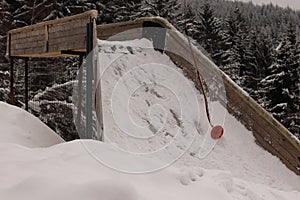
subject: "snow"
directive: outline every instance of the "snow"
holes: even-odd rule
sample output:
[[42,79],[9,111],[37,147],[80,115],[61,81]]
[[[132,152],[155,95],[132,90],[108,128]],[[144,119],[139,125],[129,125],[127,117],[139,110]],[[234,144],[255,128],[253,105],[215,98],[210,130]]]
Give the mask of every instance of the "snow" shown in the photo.
[[[222,125],[225,129],[225,134],[219,141],[210,139],[209,134],[210,128],[205,115],[202,95],[195,88],[193,82],[184,77],[183,72],[175,66],[167,56],[153,50],[148,40],[137,40],[128,42],[105,42],[99,50],[100,68],[101,85],[103,105],[105,143],[92,140],[80,140],[64,143],[37,119],[19,109],[0,102],[0,125],[1,129],[0,140],[0,199],[13,200],[48,200],[52,199],[63,200],[67,199],[78,200],[86,199],[91,200],[156,200],[165,199],[180,200],[184,199],[193,200],[199,199],[216,200],[300,200],[300,178],[288,169],[276,158],[257,145],[252,134],[232,116],[217,101],[210,101],[211,114],[213,123]],[[11,135],[13,139],[5,139]]]
[[[67,199],[80,200],[84,199],[95,200],[101,199],[110,200],[142,200],[165,199],[180,200],[184,199],[195,200],[201,199],[220,200],[218,199],[227,200],[237,199],[246,200],[258,200],[262,199],[271,200],[282,200],[299,199],[299,192],[293,191],[288,192],[275,189],[265,185],[256,184],[238,179],[233,177],[231,173],[226,171],[204,169],[199,167],[190,167],[178,168],[172,167],[153,173],[135,175],[123,173],[106,167],[93,158],[86,150],[84,146],[87,146],[95,152],[99,152],[110,155],[112,159],[123,159],[124,152],[117,151],[109,145],[95,141],[81,140],[57,145],[43,149],[31,149],[12,144],[0,144],[0,162],[1,166],[0,175],[1,179],[0,186],[0,199],[18,200],[16,199],[33,200]],[[137,165],[152,165],[152,160],[136,160],[135,158],[131,161]]]
[[65,141],[61,138],[54,132],[44,124],[37,118],[28,113],[21,109],[7,104],[0,101],[0,143],[13,143],[33,148],[43,147],[47,147],[64,142]]
[[[168,57],[150,49],[147,40],[138,40],[134,44],[138,45],[145,50],[132,53],[117,50],[132,45],[132,41],[128,42],[111,42],[111,46],[114,46],[115,52],[106,51],[109,47],[109,42],[99,41],[99,55],[101,74],[101,83],[104,119],[105,126],[104,130],[106,142],[111,142],[117,149],[136,154],[142,153],[143,157],[156,158],[163,160],[161,168],[176,161],[175,165],[180,167],[185,165],[200,166],[204,168],[230,171],[233,175],[256,183],[269,185],[273,187],[294,190],[300,190],[300,179],[285,167],[278,158],[273,156],[258,146],[252,134],[232,116],[228,114],[226,109],[217,102],[210,102],[211,115],[213,124],[223,125],[225,132],[224,137],[217,143],[209,138],[210,127],[206,118],[203,99],[192,82],[188,80],[182,75],[182,71],[176,67]],[[176,112],[180,121],[179,126],[171,111]],[[125,169],[120,161],[116,167],[120,170],[129,171]],[[153,134],[150,128],[154,126],[157,131]],[[201,158],[196,158],[190,154]]]

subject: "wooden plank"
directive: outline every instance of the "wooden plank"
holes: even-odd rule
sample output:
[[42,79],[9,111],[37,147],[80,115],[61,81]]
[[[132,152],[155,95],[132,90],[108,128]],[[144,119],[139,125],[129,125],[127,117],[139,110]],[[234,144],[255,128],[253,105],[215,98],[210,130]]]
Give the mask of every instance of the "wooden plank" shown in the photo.
[[[255,114],[255,110],[245,102],[237,95],[235,90],[231,87],[227,86],[227,90],[228,96],[227,94],[228,104],[229,104],[234,108],[238,108],[239,112],[243,113],[240,117],[244,123],[251,126],[247,128],[250,129],[254,133],[258,133],[264,138],[269,138],[269,140],[272,144],[273,145],[281,149],[281,155],[283,155],[287,158],[291,160],[297,161],[298,157],[300,156],[300,152],[295,151],[295,148],[294,148],[290,145],[288,143],[279,133],[278,135],[278,130],[272,126],[269,126],[268,122],[264,118],[260,118],[256,115]],[[294,163],[300,164],[300,161]],[[234,105],[231,104],[236,104]]]
[[38,47],[34,47],[25,49],[13,49],[12,51],[12,55],[19,55],[23,54],[21,55],[32,54],[39,53],[43,52],[44,46],[36,46]]
[[28,32],[24,32],[12,33],[12,39],[20,39],[29,37],[33,36],[37,36],[44,33],[44,31],[42,27],[37,28],[39,29],[33,29],[32,31]]
[[77,35],[81,35],[85,36],[86,34],[86,26],[84,27],[80,27],[80,28],[69,31],[60,31],[49,33],[49,38],[50,40],[63,37]]
[[[300,153],[300,145],[299,140],[298,140],[284,127],[266,111],[250,97],[245,95],[244,93],[238,92],[238,91],[235,87],[229,80],[225,79],[224,80],[225,85],[226,83],[226,88],[231,87],[235,89],[236,95],[240,95],[239,96],[245,103],[245,105],[250,106],[255,114],[256,114],[256,116],[260,117],[266,120],[266,123],[269,125],[266,127],[272,127],[275,131],[276,129],[276,134],[283,138],[284,138],[291,143],[293,147],[297,149]],[[257,120],[257,123],[260,123],[260,120]]]
[[291,161],[287,159],[283,156],[280,156],[280,157],[277,155],[281,154],[280,151],[276,150],[273,146],[270,145],[268,141],[264,140],[261,135],[257,132],[253,132],[253,134],[257,141],[260,146],[261,146],[273,155],[279,157],[280,159],[286,166],[288,168],[292,171],[293,171],[298,175],[300,175],[300,171],[297,169],[297,165],[293,163],[289,162]]
[[35,29],[46,26],[47,25],[62,24],[68,22],[75,21],[79,19],[84,19],[88,21],[88,20],[93,18],[96,19],[98,15],[98,14],[97,10],[91,10],[80,14],[79,14],[67,17],[56,20],[51,20],[44,22],[39,23],[34,25],[24,27],[16,29],[11,30],[7,33],[12,33],[29,32]]
[[45,45],[45,41],[43,40],[39,40],[35,41],[29,42],[28,43],[12,44],[11,47],[13,49],[26,49],[34,47],[43,46]]
[[57,38],[49,40],[49,46],[57,45],[59,44],[61,45],[61,49],[65,49],[65,46],[69,46],[70,44],[78,46],[82,48],[85,48],[86,36],[84,35],[74,35],[67,37]]
[[[131,30],[132,29],[137,29],[142,28],[143,21],[137,20],[139,21],[134,21],[127,23],[126,22],[113,24],[109,24],[101,25],[97,26],[97,38],[103,40],[105,40],[113,36],[122,32]],[[140,37],[135,37],[138,38]]]
[[42,35],[41,35],[34,37],[23,38],[18,40],[13,40],[11,41],[13,45],[14,44],[19,44],[30,43],[36,41],[44,40],[45,38],[45,34],[44,34]]
[[83,21],[80,20],[80,21],[67,22],[62,24],[57,24],[50,26],[49,27],[49,32],[50,34],[55,32],[59,32],[73,30],[84,27],[86,27],[86,25],[88,22],[89,21],[85,21],[83,24]]
[[[61,40],[57,40],[56,42],[49,43],[49,52],[55,51],[68,50],[74,50],[85,49],[86,39],[86,37],[83,37],[79,35],[80,36],[75,36],[68,38],[69,42],[62,43],[58,42]],[[73,42],[76,41],[78,42]]]
[[132,29],[132,30],[116,34],[116,35],[111,36],[108,38],[106,39],[110,40],[115,41],[113,40],[124,41],[128,40],[141,39],[142,37],[142,29]]

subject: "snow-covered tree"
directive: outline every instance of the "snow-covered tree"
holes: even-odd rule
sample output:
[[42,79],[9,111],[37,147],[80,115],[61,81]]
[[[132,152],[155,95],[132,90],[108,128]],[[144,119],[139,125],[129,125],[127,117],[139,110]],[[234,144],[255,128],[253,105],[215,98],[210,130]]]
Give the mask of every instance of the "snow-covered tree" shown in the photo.
[[121,1],[117,0],[111,0],[104,4],[105,5],[104,10],[102,16],[102,21],[106,23],[110,23],[117,22],[133,20],[142,15],[142,10],[141,12],[142,4],[142,0],[125,0]]
[[272,113],[274,117],[278,119],[281,123],[292,131],[299,134],[300,127],[299,122],[300,114],[300,105],[299,98],[300,100],[299,89],[299,71],[300,67],[299,58],[299,45],[295,38],[295,28],[291,25],[288,32],[282,36],[281,42],[276,50],[274,63],[270,66],[269,71],[270,75],[263,79],[260,84],[262,89],[260,96],[261,96],[260,101],[267,110]]
[[183,9],[182,11],[181,2],[177,0],[167,0],[163,1],[159,0],[145,0],[145,3],[143,7],[142,8],[143,13],[141,14],[144,16],[158,16],[166,19],[171,23],[176,26],[177,22],[181,20]]
[[223,69],[231,78],[232,79],[239,84],[241,84],[241,78],[244,73],[245,67],[244,65],[245,61],[244,56],[245,58],[245,53],[246,49],[245,42],[247,35],[245,20],[242,15],[239,9],[237,7],[230,15],[226,20],[226,28],[228,36],[227,43],[229,46],[227,58],[226,62],[225,60],[226,65],[222,67],[224,68]]
[[196,40],[196,39],[200,37],[200,31],[199,33],[200,27],[200,21],[197,16],[191,4],[188,4],[183,10],[182,12],[181,19],[176,23],[177,29],[183,33],[187,34],[190,37]]
[[256,99],[257,97],[258,83],[260,79],[259,68],[257,60],[256,55],[258,51],[258,47],[256,42],[257,40],[257,33],[256,31],[252,31],[247,35],[243,35],[243,39],[241,42],[242,45],[241,49],[243,48],[243,55],[241,55],[241,63],[239,76],[240,80],[240,84],[243,88],[246,91],[253,97]]
[[197,39],[198,43],[208,52],[210,56],[213,60],[218,66],[222,65],[223,63],[226,59],[226,52],[228,48],[227,41],[228,37],[226,33],[222,29],[222,24],[221,20],[215,17],[213,11],[210,6],[210,4],[206,2],[202,7],[202,9],[200,13],[199,14],[200,23],[199,28],[199,36]]

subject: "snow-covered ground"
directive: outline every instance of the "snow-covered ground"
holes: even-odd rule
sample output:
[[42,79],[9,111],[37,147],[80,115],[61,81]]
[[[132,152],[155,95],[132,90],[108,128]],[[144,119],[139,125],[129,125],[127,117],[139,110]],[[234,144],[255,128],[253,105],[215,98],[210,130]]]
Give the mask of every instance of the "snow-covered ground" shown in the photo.
[[[178,200],[196,200],[200,199],[211,200],[230,200],[234,199],[241,200],[299,200],[299,192],[295,191],[283,191],[272,188],[267,185],[256,184],[236,178],[228,171],[221,171],[194,167],[176,168],[172,167],[153,173],[137,175],[122,173],[107,167],[96,161],[86,150],[86,146],[94,152],[104,154],[109,154],[112,159],[124,160],[124,153],[116,151],[109,145],[94,141],[76,141],[41,149],[31,149],[13,144],[0,144],[0,175],[1,179],[0,186],[0,199],[11,200],[54,200],[64,200],[68,199],[77,200],[87,199],[92,200],[163,200],[167,199]],[[151,160],[143,159],[142,161],[134,158],[130,161],[137,165],[143,165],[148,166],[152,164]]]
[[[52,199],[63,200],[69,199],[76,200],[163,200],[167,199],[178,200],[195,200],[300,200],[300,178],[286,168],[279,160],[255,144],[253,136],[217,102],[210,102],[211,113],[214,123],[223,125],[226,133],[217,143],[209,138],[209,128],[203,106],[203,99],[190,80],[186,79],[183,74],[170,60],[167,56],[151,49],[149,41],[140,40],[127,42],[100,43],[104,48],[100,49],[101,66],[105,67],[101,72],[102,93],[106,143],[89,140],[81,140],[58,144],[62,140],[55,138],[50,130],[35,118],[21,110],[0,102],[0,123],[1,127],[0,142],[0,199],[11,200],[48,200]],[[133,174],[144,170],[149,173]],[[32,148],[52,145],[57,144],[50,147],[40,148]],[[14,135],[8,141],[8,135]]]
[[48,147],[60,143],[65,141],[43,123],[37,118],[28,113],[21,109],[7,104],[0,101],[0,143],[14,143],[28,147],[32,148],[43,147]]

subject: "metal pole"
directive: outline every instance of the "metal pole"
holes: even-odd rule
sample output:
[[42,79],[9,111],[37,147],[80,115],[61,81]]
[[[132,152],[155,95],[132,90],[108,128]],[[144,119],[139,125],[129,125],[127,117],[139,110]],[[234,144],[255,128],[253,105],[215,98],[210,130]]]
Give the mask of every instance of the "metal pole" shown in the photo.
[[28,111],[28,101],[29,99],[28,96],[29,98],[28,91],[29,93],[28,88],[28,58],[26,58],[25,61],[25,110]]
[[83,62],[83,57],[81,54],[79,57],[79,65],[78,82],[78,99],[77,112],[77,116],[76,123],[78,130],[78,135],[80,138],[82,131],[82,99],[82,84],[83,72],[83,68],[81,67]]
[[10,95],[9,93],[10,98],[10,102],[13,106],[14,104],[14,61],[12,57],[10,59]]
[[93,23],[91,20],[91,22],[87,24],[87,65],[86,92],[86,136],[88,139],[92,139],[92,120],[93,100],[93,52],[92,54],[93,46]]

